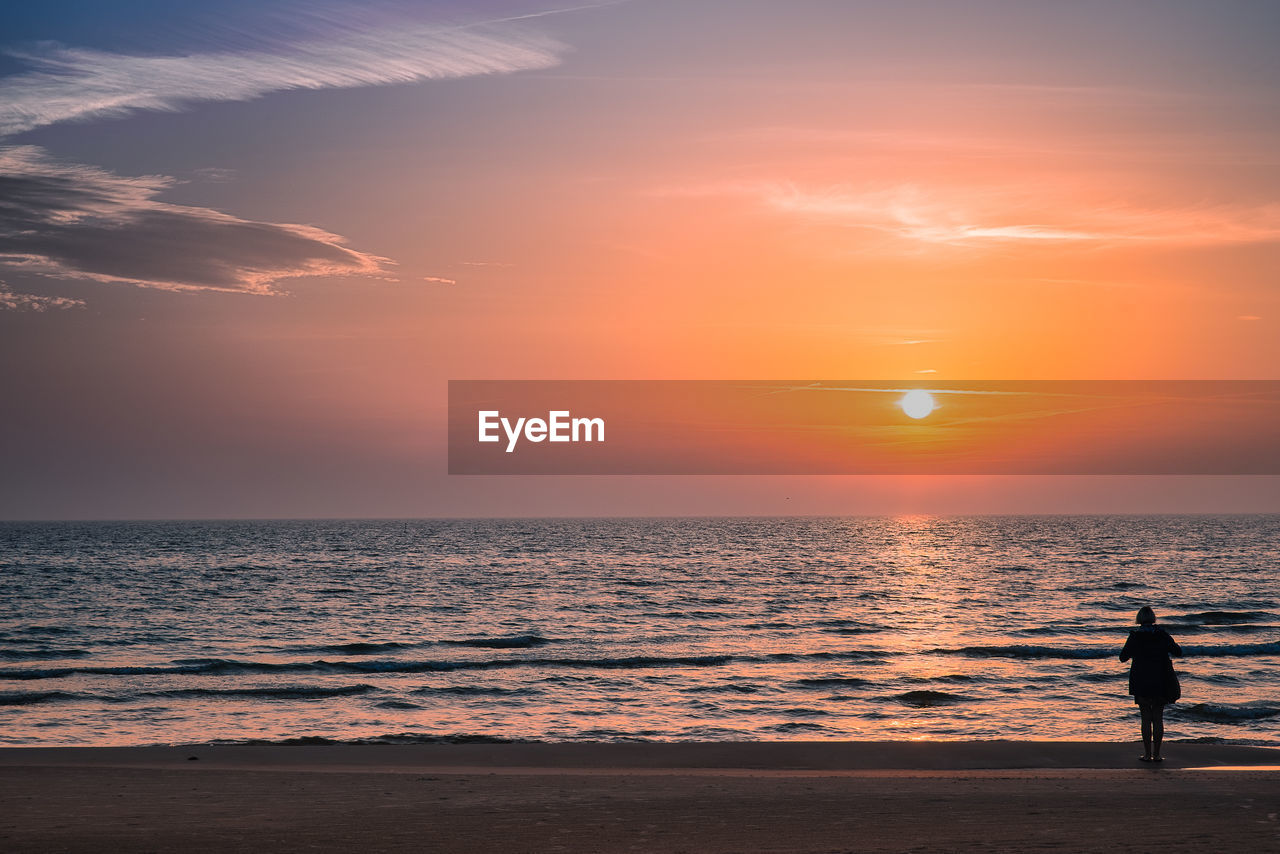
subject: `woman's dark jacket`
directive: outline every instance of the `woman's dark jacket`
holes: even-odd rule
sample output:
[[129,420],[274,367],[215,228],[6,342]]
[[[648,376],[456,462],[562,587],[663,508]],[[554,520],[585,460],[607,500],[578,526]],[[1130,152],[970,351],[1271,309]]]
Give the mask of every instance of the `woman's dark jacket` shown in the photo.
[[1180,686],[1169,656],[1181,656],[1182,652],[1179,646],[1163,628],[1153,625],[1145,625],[1131,631],[1119,656],[1121,663],[1132,659],[1129,682],[1129,694],[1166,703],[1173,702],[1180,698]]

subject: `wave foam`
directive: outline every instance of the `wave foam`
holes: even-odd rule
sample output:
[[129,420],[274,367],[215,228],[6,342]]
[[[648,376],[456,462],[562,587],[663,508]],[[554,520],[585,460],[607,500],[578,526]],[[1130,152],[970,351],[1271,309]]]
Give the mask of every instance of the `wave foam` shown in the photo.
[[1260,701],[1240,704],[1198,703],[1187,706],[1170,706],[1168,713],[1170,717],[1224,724],[1239,724],[1271,718],[1280,717],[1280,705]]

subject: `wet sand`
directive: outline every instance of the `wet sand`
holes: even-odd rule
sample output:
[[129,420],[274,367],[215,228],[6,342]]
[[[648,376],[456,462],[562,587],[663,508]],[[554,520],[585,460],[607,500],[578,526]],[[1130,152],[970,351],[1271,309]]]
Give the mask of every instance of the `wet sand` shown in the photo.
[[[462,852],[765,851],[809,852],[1094,851],[1280,851],[1280,751],[1221,745],[1169,745],[1164,766],[1143,766],[1134,744],[993,742],[917,743],[815,743],[207,746],[164,748],[0,748],[0,851],[423,851]],[[1252,770],[1198,770],[1216,766]]]

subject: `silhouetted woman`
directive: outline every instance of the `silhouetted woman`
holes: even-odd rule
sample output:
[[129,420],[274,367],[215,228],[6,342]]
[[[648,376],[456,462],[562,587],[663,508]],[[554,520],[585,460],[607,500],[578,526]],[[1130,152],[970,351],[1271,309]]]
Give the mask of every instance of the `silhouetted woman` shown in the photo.
[[1162,627],[1157,626],[1155,614],[1149,606],[1143,606],[1137,613],[1136,620],[1138,627],[1130,632],[1119,656],[1121,663],[1132,659],[1129,682],[1129,691],[1140,710],[1144,754],[1140,759],[1145,762],[1162,762],[1161,749],[1163,735],[1163,714],[1165,705],[1177,701],[1181,694],[1179,682],[1169,657],[1183,655],[1180,647]]

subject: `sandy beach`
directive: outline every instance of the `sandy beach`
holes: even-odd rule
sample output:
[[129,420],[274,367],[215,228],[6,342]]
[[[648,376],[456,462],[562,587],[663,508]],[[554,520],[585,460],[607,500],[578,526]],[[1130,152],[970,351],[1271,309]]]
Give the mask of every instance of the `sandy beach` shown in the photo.
[[471,852],[992,851],[1280,851],[1280,751],[1211,744],[1170,744],[1166,763],[1154,768],[1139,765],[1133,744],[1085,742],[987,742],[210,746],[139,748],[11,748],[0,750],[0,848],[9,851],[464,851]]

